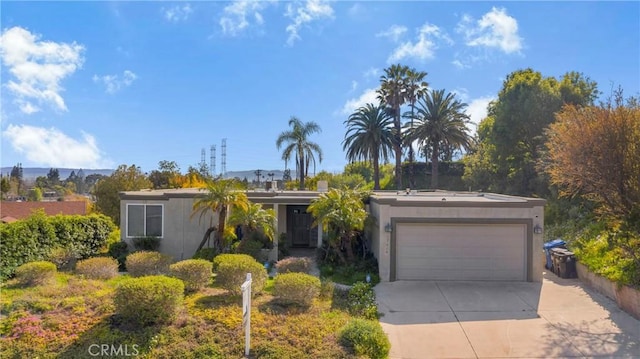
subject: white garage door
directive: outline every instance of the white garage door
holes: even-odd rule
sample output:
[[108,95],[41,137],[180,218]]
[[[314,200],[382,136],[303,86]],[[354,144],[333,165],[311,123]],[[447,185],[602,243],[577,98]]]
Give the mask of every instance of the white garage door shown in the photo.
[[491,280],[522,281],[526,280],[526,224],[420,224],[397,223],[396,228],[396,280]]

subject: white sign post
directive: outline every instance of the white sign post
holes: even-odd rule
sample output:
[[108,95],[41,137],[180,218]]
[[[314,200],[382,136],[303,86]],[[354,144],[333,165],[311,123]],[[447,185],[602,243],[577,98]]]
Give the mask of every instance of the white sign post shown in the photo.
[[251,288],[252,280],[251,273],[247,273],[246,280],[241,286],[243,297],[243,317],[242,324],[245,329],[245,356],[248,357],[250,349],[250,333],[251,311]]

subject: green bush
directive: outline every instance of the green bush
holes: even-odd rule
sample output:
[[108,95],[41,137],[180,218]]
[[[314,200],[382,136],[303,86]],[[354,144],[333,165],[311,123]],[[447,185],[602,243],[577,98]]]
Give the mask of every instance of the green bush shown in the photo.
[[153,275],[161,275],[169,273],[169,267],[172,261],[171,257],[158,252],[142,251],[129,254],[126,258],[125,264],[128,272],[132,277],[137,277]]
[[235,295],[240,294],[240,287],[245,280],[247,272],[252,274],[252,294],[260,293],[264,288],[267,278],[267,272],[263,265],[258,262],[251,257],[246,255],[237,254],[219,255],[214,260],[214,266],[217,259],[218,260],[216,281],[220,286]]
[[311,259],[304,257],[290,257],[281,260],[276,263],[276,268],[278,273],[287,273],[291,272],[304,273],[309,273],[311,268]]
[[160,238],[152,236],[148,236],[144,237],[137,237],[132,239],[132,243],[135,249],[141,251],[157,251],[160,246]]
[[373,320],[378,319],[378,310],[373,289],[370,284],[362,282],[358,282],[350,289],[348,294],[349,312],[353,315],[364,317],[364,318]]
[[286,344],[280,343],[276,340],[276,341],[261,342],[256,344],[253,350],[257,358],[262,359],[293,359],[309,357],[305,353],[296,348]]
[[118,262],[114,258],[108,257],[95,257],[79,261],[76,266],[76,273],[90,279],[108,280],[118,275]]
[[55,264],[45,261],[36,261],[23,264],[17,268],[16,267],[15,273],[18,283],[24,286],[41,285],[46,284],[54,280],[57,271]]
[[211,261],[218,255],[218,251],[214,248],[204,248],[197,251],[192,258],[193,259],[202,259],[206,260]]
[[63,271],[69,271],[73,269],[77,261],[78,255],[75,249],[68,247],[53,247],[45,259],[55,264],[58,270]]
[[262,249],[264,248],[264,244],[258,240],[246,239],[238,242],[234,244],[233,251],[238,254],[246,254],[252,257],[257,261],[262,263],[267,259],[262,253]]
[[219,254],[214,258],[212,262],[213,266],[213,271],[216,272],[220,264],[220,263],[231,260],[238,260],[241,258],[244,260],[250,261],[254,261],[256,260],[252,257],[248,255],[244,254]]
[[127,255],[129,254],[128,245],[125,241],[118,241],[120,242],[110,243],[108,250],[108,255],[117,260],[119,265],[119,270],[123,271],[127,270],[125,264]]
[[5,279],[13,275],[16,268],[24,263],[46,259],[53,248],[60,247],[73,247],[80,259],[89,257],[97,254],[104,250],[110,234],[115,228],[113,222],[107,216],[94,214],[85,216],[78,215],[70,216],[46,216],[43,211],[38,211],[27,219],[0,225],[0,237],[2,241],[0,248],[0,279]]
[[114,301],[116,312],[124,320],[132,324],[141,326],[170,323],[176,318],[177,311],[182,303],[184,296],[184,283],[179,279],[162,276],[145,276],[147,277],[132,278],[124,280],[117,286],[114,296]]
[[181,280],[185,283],[185,290],[190,291],[197,291],[209,284],[212,273],[212,263],[209,261],[201,259],[193,259],[189,260],[186,260],[175,263],[170,266],[170,275]]
[[320,292],[321,284],[320,280],[316,277],[303,273],[285,273],[276,276],[274,286],[274,293],[275,297],[285,302],[296,304],[303,306],[308,306],[312,304],[313,300],[317,298]]
[[353,319],[339,333],[340,342],[346,347],[351,348],[357,356],[365,356],[372,359],[382,359],[388,357],[391,345],[386,335],[377,321],[366,320],[362,319]]
[[335,288],[335,283],[329,280],[323,279],[321,280],[320,295],[319,293],[320,298],[325,299],[332,299],[334,294]]

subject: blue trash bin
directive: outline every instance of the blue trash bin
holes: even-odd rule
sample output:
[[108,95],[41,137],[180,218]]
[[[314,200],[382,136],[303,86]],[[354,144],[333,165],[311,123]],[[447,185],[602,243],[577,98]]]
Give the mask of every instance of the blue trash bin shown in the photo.
[[553,265],[551,257],[551,252],[549,251],[553,248],[556,248],[560,247],[564,248],[566,244],[565,240],[559,239],[555,239],[557,240],[550,241],[543,244],[543,248],[545,252],[546,260],[546,266],[545,264],[546,269],[552,269],[553,271]]

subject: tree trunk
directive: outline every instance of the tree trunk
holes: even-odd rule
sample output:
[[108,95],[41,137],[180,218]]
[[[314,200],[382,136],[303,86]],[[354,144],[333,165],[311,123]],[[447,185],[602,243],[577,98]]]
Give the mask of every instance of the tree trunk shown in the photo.
[[[409,142],[409,154],[408,152],[409,158],[409,185],[412,189],[413,188],[415,187],[414,180],[414,170],[413,166],[414,162],[414,152],[413,147],[411,142]],[[412,129],[413,127],[414,109],[415,105],[413,101],[411,103],[411,124],[410,128]]]
[[431,153],[432,172],[431,185],[432,189],[437,189],[438,185],[438,172],[439,158],[438,160],[439,154],[439,145],[438,141],[434,141],[432,155]]
[[349,263],[353,263],[353,262],[355,258],[352,246],[352,242],[351,242],[349,237],[348,236],[344,236],[343,239],[343,243],[346,248],[347,256]]
[[[208,228],[204,235],[202,240],[197,248],[196,253],[201,250],[211,234],[213,232],[216,230],[216,227],[211,227],[209,228]],[[214,248],[215,246],[215,241],[214,243]]]
[[221,252],[223,248],[222,244],[224,239],[224,234],[227,211],[227,207],[225,204],[220,210],[219,214],[217,235],[214,242],[217,249],[218,248]]
[[305,165],[304,156],[303,153],[300,157],[300,175],[299,188],[300,190],[304,190],[305,188]]
[[377,151],[373,158],[374,181],[374,190],[380,190],[379,170],[379,161],[378,154]]
[[394,123],[395,131],[394,142],[396,163],[395,170],[395,175],[396,189],[401,191],[402,187],[402,166],[401,168],[402,160],[401,155],[402,157],[401,131],[400,114],[400,110],[399,106],[396,108],[394,108],[394,114],[395,118]]

